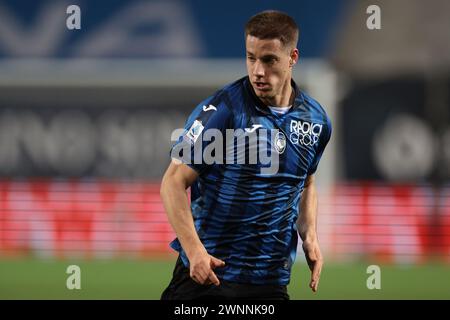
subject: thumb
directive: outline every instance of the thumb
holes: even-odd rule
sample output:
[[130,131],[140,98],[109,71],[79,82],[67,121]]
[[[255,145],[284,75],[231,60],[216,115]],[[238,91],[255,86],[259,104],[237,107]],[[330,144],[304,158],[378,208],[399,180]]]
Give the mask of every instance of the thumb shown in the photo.
[[219,267],[223,267],[225,264],[225,262],[219,259],[212,256],[211,257],[211,267],[214,268]]

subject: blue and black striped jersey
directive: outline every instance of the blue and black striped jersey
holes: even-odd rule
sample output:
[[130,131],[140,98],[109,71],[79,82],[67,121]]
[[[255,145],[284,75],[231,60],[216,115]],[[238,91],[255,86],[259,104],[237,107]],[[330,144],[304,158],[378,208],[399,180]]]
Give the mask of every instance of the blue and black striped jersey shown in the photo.
[[[258,284],[289,284],[291,267],[295,259],[298,240],[296,222],[299,212],[299,202],[306,178],[316,171],[319,161],[331,135],[331,122],[321,105],[298,88],[293,80],[292,84],[296,97],[293,105],[286,114],[273,113],[256,97],[247,76],[227,86],[199,104],[187,120],[184,131],[172,148],[172,157],[180,159],[199,173],[197,181],[191,186],[191,207],[197,232],[208,253],[226,262],[225,267],[214,269],[219,279],[235,282]],[[266,173],[261,170],[266,164],[259,159],[255,162],[249,161],[248,156],[254,147],[249,141],[245,141],[245,150],[234,150],[235,161],[218,161],[211,163],[194,155],[195,151],[200,154],[211,146],[213,139],[204,139],[203,135],[210,129],[222,133],[225,140],[227,130],[240,130],[245,133],[256,132],[277,132],[274,136],[262,134],[256,137],[269,145],[271,152],[277,152],[277,172]],[[189,262],[178,240],[171,242],[171,247],[180,252],[183,262],[187,267]],[[186,150],[192,153],[190,162],[181,154]],[[223,145],[224,159],[229,149],[224,140]],[[239,152],[243,153],[245,161],[236,161]]]

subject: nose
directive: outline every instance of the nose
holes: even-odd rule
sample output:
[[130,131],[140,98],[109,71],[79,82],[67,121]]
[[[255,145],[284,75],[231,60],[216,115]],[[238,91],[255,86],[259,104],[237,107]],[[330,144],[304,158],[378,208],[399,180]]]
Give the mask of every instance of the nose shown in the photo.
[[254,76],[259,77],[263,77],[265,73],[263,64],[257,60],[254,64],[253,68],[253,72]]

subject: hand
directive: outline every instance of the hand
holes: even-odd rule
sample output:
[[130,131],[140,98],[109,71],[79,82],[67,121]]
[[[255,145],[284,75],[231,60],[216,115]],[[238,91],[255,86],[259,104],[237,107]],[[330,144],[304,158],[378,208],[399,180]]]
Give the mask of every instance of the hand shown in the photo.
[[223,267],[225,264],[225,262],[210,255],[204,250],[190,257],[190,277],[196,282],[202,285],[206,285],[213,284],[219,287],[220,282],[213,270],[218,267]]
[[303,242],[302,247],[309,267],[311,271],[311,280],[309,286],[313,292],[317,292],[318,285],[323,264],[323,260],[319,245],[317,239],[311,241],[307,240]]

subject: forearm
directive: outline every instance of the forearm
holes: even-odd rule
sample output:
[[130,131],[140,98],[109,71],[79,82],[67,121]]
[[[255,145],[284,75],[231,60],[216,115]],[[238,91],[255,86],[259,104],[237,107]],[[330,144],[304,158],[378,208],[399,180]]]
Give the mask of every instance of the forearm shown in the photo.
[[206,250],[205,249],[199,238],[195,228],[191,210],[189,205],[188,196],[186,190],[187,186],[180,182],[170,178],[165,177],[162,182],[161,189],[161,196],[169,221],[173,228],[189,260],[195,252]]
[[317,194],[314,182],[314,176],[308,176],[305,183],[300,205],[300,213],[297,222],[298,233],[303,241],[302,245],[308,265],[311,271],[311,278],[310,287],[315,293],[317,290],[321,271],[323,264],[323,260],[317,237],[317,211],[318,206],[317,201]]
[[297,222],[298,233],[303,241],[308,240],[317,240],[317,218],[318,206],[317,193],[313,179],[313,177],[310,177],[305,184],[305,187],[301,198],[300,207],[300,213]]

